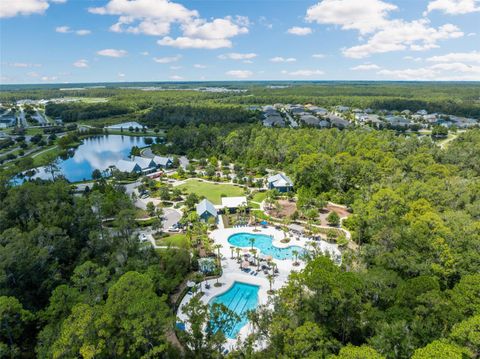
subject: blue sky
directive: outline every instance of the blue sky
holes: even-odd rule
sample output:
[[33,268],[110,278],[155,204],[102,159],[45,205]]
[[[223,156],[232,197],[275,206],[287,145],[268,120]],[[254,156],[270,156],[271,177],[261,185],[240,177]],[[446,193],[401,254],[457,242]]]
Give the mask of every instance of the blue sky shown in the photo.
[[137,0],[0,0],[0,50],[2,83],[60,83],[120,81],[276,80],[480,80],[480,0],[311,0],[203,0],[199,1]]

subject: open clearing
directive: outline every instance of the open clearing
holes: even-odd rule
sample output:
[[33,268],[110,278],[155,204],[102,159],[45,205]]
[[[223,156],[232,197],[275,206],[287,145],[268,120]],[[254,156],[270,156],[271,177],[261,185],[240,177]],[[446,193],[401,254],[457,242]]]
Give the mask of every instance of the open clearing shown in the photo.
[[243,196],[245,192],[243,188],[229,184],[221,184],[199,181],[201,180],[189,180],[184,184],[177,187],[183,191],[184,190],[188,193],[195,193],[197,196],[206,198],[214,204],[221,204],[221,199],[222,195],[229,197],[239,196]]

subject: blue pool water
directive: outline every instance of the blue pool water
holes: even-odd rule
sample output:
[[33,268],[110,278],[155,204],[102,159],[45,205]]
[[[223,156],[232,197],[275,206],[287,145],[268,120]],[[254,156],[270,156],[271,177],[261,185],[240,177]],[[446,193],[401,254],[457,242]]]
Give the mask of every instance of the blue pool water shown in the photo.
[[255,239],[253,246],[260,250],[262,254],[271,256],[276,259],[282,260],[289,259],[293,259],[293,251],[297,249],[299,256],[304,252],[303,248],[299,246],[291,246],[284,248],[278,248],[272,244],[272,239],[270,236],[262,234],[242,233],[238,233],[231,235],[228,239],[228,241],[231,245],[239,247],[251,247],[250,237]]
[[228,333],[223,333],[229,338],[235,339],[237,335],[242,327],[246,325],[248,321],[246,315],[247,311],[256,308],[258,303],[258,295],[259,287],[255,285],[252,285],[240,282],[235,282],[230,289],[224,293],[211,299],[210,304],[223,304],[238,315],[240,319]]
[[[82,144],[74,150],[73,156],[66,159],[61,159],[58,164],[60,172],[65,178],[71,182],[76,182],[84,180],[91,180],[93,169],[98,169],[102,171],[115,164],[120,160],[128,157],[133,146],[145,147],[145,137],[141,137],[117,135],[101,135],[84,139]],[[46,179],[51,179],[52,175],[48,173],[42,168],[38,168],[35,177]]]

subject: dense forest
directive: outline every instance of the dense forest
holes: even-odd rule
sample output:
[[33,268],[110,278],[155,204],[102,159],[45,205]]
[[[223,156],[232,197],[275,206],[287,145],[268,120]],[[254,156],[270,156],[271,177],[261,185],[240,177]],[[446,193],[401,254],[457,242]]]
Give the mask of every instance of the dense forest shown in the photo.
[[[282,168],[294,179],[297,192],[346,204],[354,213],[344,224],[351,232],[358,249],[345,250],[340,268],[323,256],[312,258],[304,271],[292,275],[288,283],[273,299],[273,308],[265,307],[250,315],[255,334],[228,356],[236,358],[478,358],[480,354],[480,184],[480,130],[464,132],[445,149],[440,149],[427,137],[399,136],[387,131],[350,130],[267,129],[252,125],[212,126],[190,124],[185,127],[175,127],[168,132],[171,151],[196,156],[213,156],[235,162],[247,172],[261,168]],[[12,187],[4,179],[0,191],[0,310],[3,316],[0,332],[2,357],[72,358],[76,357],[103,358],[177,357],[181,355],[196,357],[219,357],[217,352],[202,348],[180,354],[165,337],[173,325],[173,309],[166,298],[183,279],[192,266],[188,253],[180,251],[158,253],[139,244],[133,235],[132,206],[120,186],[101,181],[88,193],[75,197],[65,182],[46,183],[38,182]],[[253,351],[254,338],[267,344],[262,351]],[[105,218],[115,218],[112,226],[102,225]]]
[[[107,103],[93,105],[87,102],[77,103],[51,104],[47,105],[47,114],[53,117],[62,117],[65,121],[94,120],[120,115],[128,115],[137,120],[166,127],[176,124],[227,122],[230,113],[230,122],[239,122],[252,119],[255,115],[245,115],[245,108],[252,105],[261,105],[279,103],[309,103],[327,107],[342,105],[354,107],[403,111],[407,109],[414,111],[425,109],[431,113],[435,112],[476,118],[480,118],[480,95],[478,83],[447,83],[369,82],[301,82],[273,83],[281,88],[272,88],[272,84],[261,82],[224,82],[226,83],[158,84],[142,84],[146,86],[160,86],[163,90],[147,91],[109,84],[104,88],[71,89],[66,91],[50,87],[41,88],[15,88],[0,92],[0,102],[6,102],[29,98],[34,99],[76,97],[86,99],[96,97],[107,98]],[[229,89],[239,89],[243,92],[219,92],[197,91],[204,86],[219,86]]]
[[[11,189],[3,178],[0,194],[0,358],[75,358],[80,356],[86,358],[134,358],[153,353],[177,357],[176,350],[166,341],[166,333],[172,325],[173,315],[167,297],[190,271],[191,260],[188,252],[174,249],[157,253],[149,246],[142,246],[133,234],[135,213],[131,201],[118,186],[100,182],[85,196],[74,196],[68,184],[60,180],[53,183],[28,183]],[[113,226],[105,226],[105,218],[114,219]]]
[[246,169],[275,168],[286,170],[293,178],[298,192],[308,193],[311,198],[320,197],[348,205],[355,213],[344,224],[350,229],[360,250],[345,252],[343,265],[340,269],[325,258],[313,259],[303,272],[292,276],[288,285],[275,298],[273,308],[266,308],[251,316],[256,329],[255,338],[269,342],[267,350],[253,355],[250,340],[237,353],[239,357],[276,358],[323,358],[339,351],[338,358],[476,358],[480,354],[478,341],[480,314],[480,130],[463,133],[445,150],[440,150],[429,138],[402,137],[390,132],[365,131],[267,129],[249,126],[229,130],[221,127],[190,126],[169,131],[171,149],[194,156],[212,156],[242,164]]

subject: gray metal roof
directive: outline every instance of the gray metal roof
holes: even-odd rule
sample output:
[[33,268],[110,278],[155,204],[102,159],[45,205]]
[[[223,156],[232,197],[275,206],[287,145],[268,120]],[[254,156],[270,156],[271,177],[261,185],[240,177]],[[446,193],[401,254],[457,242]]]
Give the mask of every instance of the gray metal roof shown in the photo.
[[212,203],[206,199],[204,199],[196,205],[196,211],[199,216],[206,212],[210,213],[211,215],[216,217],[217,215],[217,211]]

